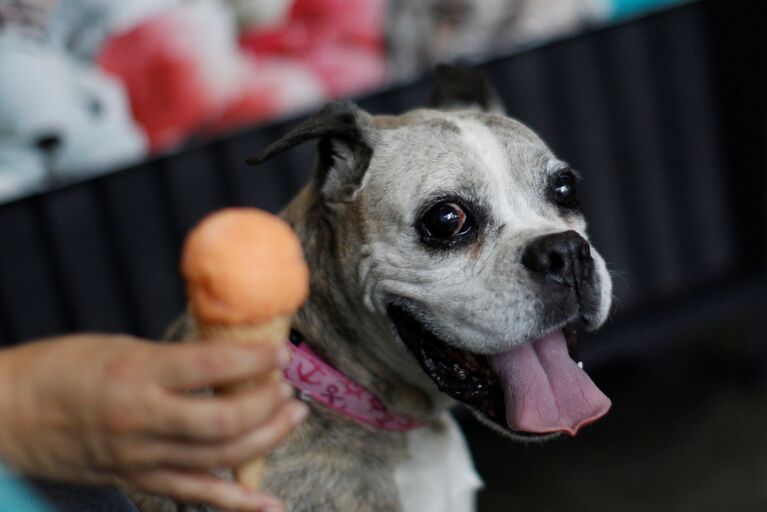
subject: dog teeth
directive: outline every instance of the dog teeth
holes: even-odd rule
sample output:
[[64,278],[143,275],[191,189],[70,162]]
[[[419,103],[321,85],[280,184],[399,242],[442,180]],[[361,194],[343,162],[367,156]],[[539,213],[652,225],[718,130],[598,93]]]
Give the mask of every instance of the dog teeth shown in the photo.
[[578,361],[577,364],[579,368],[583,369],[583,363],[582,361]]

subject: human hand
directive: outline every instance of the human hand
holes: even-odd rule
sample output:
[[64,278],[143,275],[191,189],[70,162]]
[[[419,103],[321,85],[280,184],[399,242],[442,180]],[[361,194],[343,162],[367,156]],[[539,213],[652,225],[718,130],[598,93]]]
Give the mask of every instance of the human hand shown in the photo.
[[237,393],[211,396],[192,395],[187,392],[263,378],[285,364],[289,358],[287,347],[221,343],[189,344],[156,344],[125,336],[75,335],[0,351],[0,456],[19,472],[36,477],[90,484],[120,484],[147,492],[238,511],[282,510],[278,499],[211,475],[210,469],[235,466],[265,453],[286,437],[308,412],[305,405],[293,399],[290,387],[271,378]]

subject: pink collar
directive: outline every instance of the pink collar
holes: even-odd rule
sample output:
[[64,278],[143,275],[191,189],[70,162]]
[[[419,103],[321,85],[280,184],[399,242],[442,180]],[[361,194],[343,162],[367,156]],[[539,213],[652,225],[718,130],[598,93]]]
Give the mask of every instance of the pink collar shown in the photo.
[[289,365],[284,371],[285,378],[299,391],[303,399],[311,399],[353,419],[357,422],[390,431],[407,431],[426,425],[411,417],[388,410],[379,399],[331,366],[314,353],[303,340],[291,333],[291,348],[293,356]]

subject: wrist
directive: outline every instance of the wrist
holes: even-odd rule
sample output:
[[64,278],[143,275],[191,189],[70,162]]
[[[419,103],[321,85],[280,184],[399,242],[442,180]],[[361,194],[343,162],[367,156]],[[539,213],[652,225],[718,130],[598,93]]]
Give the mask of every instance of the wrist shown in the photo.
[[19,464],[19,445],[17,437],[19,428],[16,423],[19,413],[16,406],[18,387],[15,377],[17,370],[17,361],[21,349],[17,348],[0,350],[0,458],[13,467]]

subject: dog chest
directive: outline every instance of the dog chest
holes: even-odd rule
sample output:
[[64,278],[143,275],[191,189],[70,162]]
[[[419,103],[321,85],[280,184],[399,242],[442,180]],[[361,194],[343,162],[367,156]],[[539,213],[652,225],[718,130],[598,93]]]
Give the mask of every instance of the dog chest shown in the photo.
[[465,441],[459,427],[449,413],[444,413],[437,426],[430,426],[413,430],[407,433],[407,445],[408,459],[396,467],[395,478],[403,505],[402,512],[470,512],[475,510],[475,496],[478,489],[482,487],[482,482],[475,469]]

